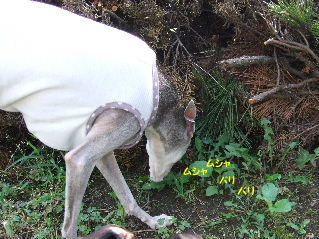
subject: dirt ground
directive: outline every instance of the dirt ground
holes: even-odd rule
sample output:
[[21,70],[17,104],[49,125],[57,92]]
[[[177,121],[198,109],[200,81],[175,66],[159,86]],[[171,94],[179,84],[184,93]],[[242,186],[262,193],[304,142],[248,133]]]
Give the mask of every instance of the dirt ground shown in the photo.
[[[170,188],[166,188],[161,191],[154,190],[151,194],[147,201],[141,200],[144,202],[138,204],[151,215],[159,215],[163,213],[169,215],[177,217],[178,219],[188,221],[192,226],[189,231],[201,234],[212,235],[217,239],[234,239],[238,238],[236,230],[238,224],[235,220],[219,226],[217,231],[216,228],[208,228],[204,227],[211,222],[216,221],[221,218],[220,214],[228,212],[228,208],[223,204],[231,198],[226,191],[225,195],[216,195],[209,197],[205,196],[205,191],[197,192],[194,202],[187,202],[180,198],[176,198],[176,193]],[[294,214],[301,218],[305,218],[305,212],[310,208],[318,213],[311,216],[312,223],[308,228],[308,235],[314,235],[313,239],[319,238],[319,173],[317,169],[316,176],[317,182],[306,187],[297,187],[293,184],[287,183],[286,187],[295,192],[298,196],[298,204],[295,208]],[[114,200],[108,195],[104,197],[111,189],[107,183],[96,169],[93,174],[91,188],[87,191],[86,195],[97,195],[93,198],[86,196],[84,200],[92,206],[96,206],[102,208],[107,208],[111,205],[114,205]],[[127,228],[136,234],[137,238],[160,238],[156,233],[148,229],[146,225],[133,216],[129,216],[127,222]],[[133,167],[128,170],[122,167],[122,171],[128,183],[131,184],[131,181],[136,181],[137,177],[148,175],[148,167],[144,168],[147,163],[147,159],[134,159]],[[137,188],[130,185],[133,195],[138,199],[141,192],[141,188]],[[182,168],[178,164],[174,166],[173,170],[178,172]],[[300,236],[295,239],[312,238],[310,237]],[[203,237],[208,239],[210,237]]]
[[[232,239],[239,238],[236,229],[239,223],[235,220],[231,220],[217,227],[208,227],[209,223],[219,220],[221,217],[221,213],[225,213],[230,210],[223,204],[231,197],[226,192],[222,195],[207,197],[205,195],[205,191],[201,189],[194,192],[195,198],[190,202],[180,198],[176,198],[176,194],[172,188],[166,188],[161,191],[153,190],[151,192],[142,190],[143,183],[139,182],[139,177],[149,176],[148,167],[147,155],[143,154],[136,158],[132,158],[130,168],[120,163],[123,174],[140,206],[151,215],[156,215],[165,214],[174,216],[181,220],[189,222],[192,226],[189,230],[200,234],[209,235],[217,239]],[[319,179],[318,169],[315,173],[316,183],[302,187],[292,183],[285,185],[286,189],[292,191],[296,197],[297,204],[292,213],[301,218],[311,218],[311,223],[307,229],[308,235],[315,237],[309,237],[301,236],[295,238],[319,238]],[[98,171],[94,170],[87,190],[84,199],[84,203],[86,207],[95,207],[101,209],[102,216],[106,216],[111,211],[116,209],[116,202],[108,193],[112,192],[110,187]],[[1,117],[14,117],[12,125],[1,126],[1,154],[7,156],[13,154],[20,142],[31,139],[25,128],[21,124],[21,119],[14,114],[3,114],[2,112]],[[136,218],[128,215],[124,227],[135,233],[138,238],[160,238],[160,236]],[[185,165],[178,163],[172,169],[176,172],[181,171]],[[310,208],[315,212],[313,215],[305,215]],[[247,199],[247,207],[251,201]],[[63,220],[62,215],[60,220]]]
[[[187,201],[181,198],[177,198],[176,193],[172,187],[167,187],[161,191],[154,190],[148,191],[142,190],[143,182],[138,179],[149,175],[147,155],[140,150],[141,146],[139,145],[139,152],[128,159],[119,163],[128,184],[140,206],[151,215],[156,215],[165,214],[177,217],[179,221],[186,221],[191,224],[190,231],[201,234],[210,235],[204,239],[234,239],[239,238],[238,233],[238,228],[240,225],[237,219],[232,219],[216,226],[207,226],[211,223],[222,219],[221,213],[228,213],[230,209],[223,204],[231,198],[227,190],[223,195],[205,196],[205,191],[200,186],[200,181],[197,188],[194,192],[194,196],[192,201]],[[280,214],[280,220],[287,221],[292,214],[295,218],[303,219],[308,218],[312,220],[307,229],[307,235],[296,236],[297,239],[319,239],[319,172],[318,167],[310,173],[314,179],[313,184],[308,185],[304,185],[288,182],[284,183],[283,189],[291,193],[293,201],[299,202],[297,204],[289,214]],[[11,114],[0,111],[0,170],[5,168],[9,165],[9,160],[22,147],[22,143],[32,139],[25,127],[22,118],[19,114]],[[100,209],[102,216],[106,216],[110,212],[116,210],[116,202],[108,193],[113,191],[98,171],[94,170],[87,190],[83,201],[86,207],[95,207]],[[224,22],[217,23],[217,16],[207,18],[211,12],[206,11],[197,22],[202,23],[202,27],[194,28],[202,35],[211,37],[213,41],[217,41],[223,48],[232,38],[235,33],[224,32],[226,28],[221,28]],[[129,215],[125,221],[125,228],[135,233],[137,238],[160,238],[158,233],[149,229],[146,225],[136,218]],[[192,34],[185,34],[185,45],[195,52],[192,42]],[[178,163],[173,169],[174,172],[179,172],[185,168],[185,164]],[[243,210],[249,207],[251,202],[248,198],[243,205]],[[236,49],[229,48],[228,53],[232,57]],[[198,63],[204,66],[207,61],[206,57]],[[250,49],[243,49],[244,54],[250,53]],[[267,228],[272,228],[276,225],[269,224]],[[218,46],[216,53],[222,54]],[[58,3],[61,5],[61,1],[46,1]],[[213,66],[209,60],[207,66]],[[60,220],[62,224],[63,219],[62,214]],[[207,19],[211,19],[209,23]]]

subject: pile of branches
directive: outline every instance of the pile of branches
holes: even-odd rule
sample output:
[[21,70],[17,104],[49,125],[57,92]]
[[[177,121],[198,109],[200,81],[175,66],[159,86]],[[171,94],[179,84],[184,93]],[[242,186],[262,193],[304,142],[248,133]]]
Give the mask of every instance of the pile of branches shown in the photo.
[[[226,17],[230,24],[234,24],[236,34],[234,43],[226,49],[223,56],[224,60],[219,61],[219,65],[229,73],[241,79],[249,90],[251,95],[248,101],[256,117],[268,117],[274,121],[278,135],[277,143],[278,148],[294,140],[301,139],[304,146],[314,147],[318,146],[319,126],[319,68],[318,41],[316,33],[316,24],[319,24],[319,18],[315,11],[315,4],[311,1],[292,1],[266,4],[260,1],[250,0],[248,5],[240,1],[233,0],[226,3],[216,3],[216,10]],[[227,8],[226,4],[231,4],[232,8]]]

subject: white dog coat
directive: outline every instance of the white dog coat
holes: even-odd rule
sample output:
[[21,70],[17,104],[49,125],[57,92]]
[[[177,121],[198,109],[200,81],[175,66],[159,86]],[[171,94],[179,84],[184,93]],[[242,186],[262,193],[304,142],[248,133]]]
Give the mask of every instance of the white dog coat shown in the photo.
[[67,11],[45,4],[29,1],[1,0],[0,11],[0,109],[22,113],[28,129],[32,133],[44,143],[53,148],[61,150],[70,150],[81,143],[98,115],[106,109],[113,108],[119,108],[133,113],[141,124],[141,131],[134,140],[124,147],[129,147],[137,143],[150,120],[155,116],[158,104],[158,83],[155,53],[140,39],[127,33],[76,15]]

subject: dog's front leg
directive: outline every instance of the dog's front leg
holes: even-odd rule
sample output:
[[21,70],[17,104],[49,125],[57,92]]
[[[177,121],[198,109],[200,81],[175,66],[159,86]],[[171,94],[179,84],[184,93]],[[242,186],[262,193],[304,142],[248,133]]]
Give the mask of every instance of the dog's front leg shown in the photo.
[[[113,152],[108,154],[98,161],[96,165],[108,182],[124,207],[127,213],[133,215],[137,217],[142,221],[146,223],[147,225],[153,229],[160,228],[158,227],[162,226],[167,226],[171,224],[169,220],[171,217],[164,215],[153,217],[151,216],[138,206],[124,178],[119,168],[114,155]],[[160,218],[164,219],[164,224],[160,225],[158,221]]]
[[82,147],[77,149],[70,152],[65,156],[66,168],[66,186],[64,223],[62,231],[62,236],[68,239],[77,239],[77,222],[81,206],[81,204],[88,182],[90,176],[94,167],[94,160],[86,158],[87,155],[80,152],[85,151],[86,145]]
[[91,130],[87,136],[84,143],[73,150],[66,154],[65,158],[66,164],[66,188],[65,211],[64,221],[62,231],[62,236],[68,239],[75,239],[77,236],[77,222],[84,193],[91,173],[97,161],[98,161],[105,155],[106,155],[125,143],[135,136],[139,130],[139,125],[134,116],[127,112],[120,110],[108,110],[101,114],[96,120]]

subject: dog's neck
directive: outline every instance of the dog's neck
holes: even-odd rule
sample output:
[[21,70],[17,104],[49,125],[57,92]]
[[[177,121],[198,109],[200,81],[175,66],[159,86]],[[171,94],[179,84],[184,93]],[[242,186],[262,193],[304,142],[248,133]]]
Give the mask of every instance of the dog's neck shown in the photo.
[[160,72],[159,73],[159,104],[157,112],[155,118],[153,122],[150,126],[157,128],[158,125],[162,122],[164,117],[168,115],[179,118],[183,115],[183,109],[181,100],[179,95],[178,94],[174,85],[171,81]]

